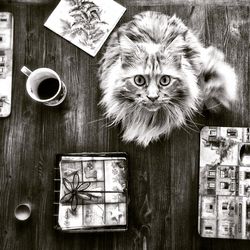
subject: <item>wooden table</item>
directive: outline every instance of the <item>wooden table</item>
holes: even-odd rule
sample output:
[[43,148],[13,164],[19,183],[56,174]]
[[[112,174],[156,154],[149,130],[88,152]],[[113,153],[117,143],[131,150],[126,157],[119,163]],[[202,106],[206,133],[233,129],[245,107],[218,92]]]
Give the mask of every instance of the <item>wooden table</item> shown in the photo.
[[[249,126],[250,120],[250,84],[250,70],[249,66],[250,54],[250,1],[206,1],[206,5],[198,0],[183,6],[182,0],[169,4],[162,0],[141,1],[125,0],[117,1],[127,7],[127,11],[121,20],[121,23],[129,20],[137,12],[151,9],[170,14],[176,13],[188,25],[198,30],[205,45],[213,44],[224,51],[228,60],[235,68],[239,78],[239,102],[235,104],[232,111],[223,110],[220,114],[212,114],[206,111],[195,117],[195,122],[199,123],[198,128],[174,131],[168,139],[164,138],[144,149],[132,143],[126,144],[120,140],[120,127],[107,127],[108,121],[103,118],[103,111],[98,105],[100,98],[97,75],[97,64],[104,50],[102,49],[94,59],[65,40],[45,28],[43,24],[59,1],[35,0],[42,4],[20,3],[13,1],[1,0],[0,11],[11,11],[14,15],[15,23],[13,87],[13,102],[11,117],[0,120],[0,249],[26,250],[75,249],[93,250],[97,249],[116,250],[137,250],[141,249],[156,250],[172,249],[181,250],[195,249],[242,250],[250,250],[250,241],[236,240],[209,239],[201,238],[197,233],[198,215],[199,132],[202,125],[238,126]],[[125,151],[129,156],[129,191],[130,195],[129,214],[129,230],[123,233],[69,234],[59,232],[53,229],[53,171],[56,153],[67,152],[88,152]],[[26,78],[19,70],[24,64],[33,70],[44,65],[57,71],[68,87],[68,95],[66,100],[60,107],[52,108],[33,103],[24,91]],[[17,222],[12,214],[17,203],[29,201],[33,207],[31,219],[24,223]]]

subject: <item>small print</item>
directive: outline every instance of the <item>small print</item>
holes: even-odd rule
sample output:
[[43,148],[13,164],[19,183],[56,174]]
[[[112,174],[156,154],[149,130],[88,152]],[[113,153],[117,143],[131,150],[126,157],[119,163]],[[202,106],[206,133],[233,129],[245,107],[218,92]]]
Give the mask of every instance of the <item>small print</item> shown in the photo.
[[95,56],[121,17],[127,9],[114,1],[110,0],[92,0],[88,1],[70,0],[62,0],[50,16],[44,25],[48,28],[72,43],[92,56]]

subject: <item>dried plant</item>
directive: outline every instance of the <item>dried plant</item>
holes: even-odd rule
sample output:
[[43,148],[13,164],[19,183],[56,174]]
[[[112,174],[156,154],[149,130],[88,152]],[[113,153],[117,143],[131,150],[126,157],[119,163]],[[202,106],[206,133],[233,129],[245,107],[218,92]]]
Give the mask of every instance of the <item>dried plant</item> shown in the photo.
[[63,26],[64,32],[63,30],[62,36],[68,35],[73,39],[77,37],[80,43],[93,49],[94,49],[95,45],[108,31],[107,27],[107,23],[101,20],[101,10],[95,3],[91,1],[71,0],[65,0],[71,5],[71,9],[69,10],[69,14],[73,19],[73,23],[66,20],[61,19]]

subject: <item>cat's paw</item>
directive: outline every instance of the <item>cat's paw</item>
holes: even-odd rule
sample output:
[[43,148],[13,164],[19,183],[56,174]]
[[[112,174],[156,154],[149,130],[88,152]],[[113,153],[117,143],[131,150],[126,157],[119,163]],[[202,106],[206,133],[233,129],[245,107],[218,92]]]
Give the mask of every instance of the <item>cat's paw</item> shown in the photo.
[[205,49],[202,55],[203,68],[202,77],[202,82],[201,86],[203,94],[204,103],[207,109],[211,110],[216,111],[220,109],[221,105],[227,108],[230,108],[232,103],[236,101],[237,97],[237,78],[234,70],[229,64],[224,61],[224,57],[223,53],[214,47],[211,46]]

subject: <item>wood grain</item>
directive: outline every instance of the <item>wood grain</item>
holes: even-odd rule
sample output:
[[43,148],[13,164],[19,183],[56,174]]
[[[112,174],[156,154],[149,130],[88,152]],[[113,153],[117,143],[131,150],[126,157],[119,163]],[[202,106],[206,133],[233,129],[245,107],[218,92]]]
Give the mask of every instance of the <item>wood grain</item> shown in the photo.
[[[224,51],[227,59],[235,68],[239,79],[239,102],[233,106],[232,111],[224,110],[218,115],[205,111],[195,117],[194,122],[190,121],[190,128],[174,131],[168,139],[163,138],[145,149],[132,143],[124,144],[120,138],[120,127],[107,127],[108,121],[103,118],[103,112],[98,105],[100,98],[97,75],[98,63],[104,48],[93,58],[47,29],[42,25],[59,1],[51,1],[42,5],[18,3],[0,3],[0,10],[13,12],[15,20],[14,61],[13,86],[13,102],[12,113],[9,118],[0,120],[0,217],[1,224],[0,235],[0,248],[6,250],[53,250],[79,249],[92,250],[163,250],[167,249],[186,250],[231,250],[235,249],[248,250],[250,246],[250,241],[210,239],[201,238],[197,233],[198,206],[199,131],[202,125],[249,126],[250,118],[249,85],[250,27],[249,6],[243,6],[249,1],[213,1],[207,5],[201,4],[201,1],[191,1],[201,5],[191,5],[190,0],[187,5],[181,5],[182,1],[175,1],[175,5],[158,0],[146,1],[131,1],[125,0],[120,2],[128,8],[120,23],[130,20],[133,15],[140,11],[151,9],[169,14],[176,13],[189,26],[199,32],[201,39],[207,46],[213,44]],[[56,152],[125,151],[129,156],[129,191],[130,195],[129,214],[129,230],[124,233],[64,234],[53,229],[53,170]],[[59,107],[51,108],[32,102],[25,93],[25,76],[20,73],[20,69],[24,64],[32,69],[45,66],[56,70],[68,87],[68,95],[66,101]],[[25,223],[19,223],[14,219],[13,212],[16,204],[26,201],[32,203],[32,218]],[[230,6],[222,6],[226,3],[231,3]]]
[[[131,1],[125,0],[120,0],[117,2],[122,2],[126,3],[126,5],[138,6],[138,5],[142,6],[149,5],[151,6],[158,5],[175,4],[174,5],[178,4],[199,5],[220,5],[225,6],[223,5],[232,6],[249,6],[249,0],[198,0],[153,0],[147,1],[149,0],[135,0]],[[26,3],[41,4],[45,4],[53,2],[58,2],[58,0],[1,0],[2,2],[15,3]]]
[[151,1],[145,0],[133,0],[135,1],[130,1],[129,5],[133,5],[138,6],[138,5],[145,6],[150,5],[150,6],[171,4],[176,5],[176,4],[197,5],[203,5],[201,6],[208,5],[214,5],[219,6],[219,5],[223,6],[227,5],[228,6],[243,6],[243,5],[247,6],[249,5],[249,1],[247,0],[238,0],[234,1],[230,0],[167,0],[169,1],[163,0],[149,0]]

